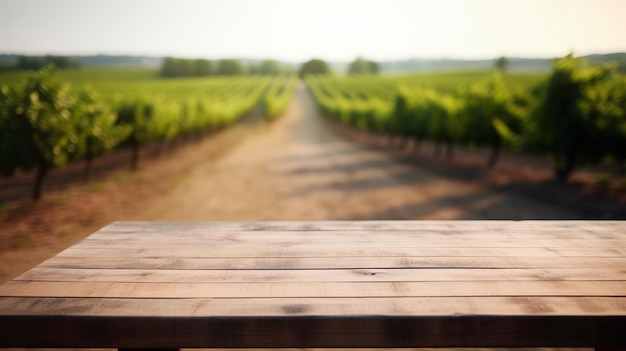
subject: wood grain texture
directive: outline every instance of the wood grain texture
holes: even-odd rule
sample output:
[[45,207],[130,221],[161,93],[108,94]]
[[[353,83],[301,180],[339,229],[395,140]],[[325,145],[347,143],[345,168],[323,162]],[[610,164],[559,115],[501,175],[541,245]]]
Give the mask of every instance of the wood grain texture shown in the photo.
[[488,297],[422,297],[395,299],[387,298],[309,298],[305,300],[298,298],[227,298],[221,299],[207,298],[163,299],[101,298],[96,300],[92,298],[10,297],[0,299],[0,316],[9,314],[52,316],[70,313],[75,316],[103,316],[110,317],[121,316],[144,317],[233,317],[242,318],[270,316],[268,317],[329,316],[364,315],[365,311],[370,315],[406,317],[451,316],[471,315],[526,316],[583,316],[588,317],[611,316],[616,317],[623,316],[626,311],[626,298],[602,297],[592,297],[534,296]]
[[78,257],[56,256],[38,266],[42,267],[63,269],[72,268],[149,269],[203,270],[207,269],[220,270],[250,270],[333,269],[397,269],[401,268],[416,269],[434,268],[447,269],[487,269],[534,268],[554,269],[567,268],[621,269],[626,266],[626,258],[618,257],[531,257],[524,256],[518,257],[421,257],[417,256],[407,257],[291,257],[234,257],[230,258],[164,257],[147,256],[143,257],[127,257],[116,256],[112,251],[111,256],[105,257],[84,256]]
[[573,269],[569,268],[559,269],[453,269],[344,269],[276,270],[201,270],[133,269],[67,269],[35,268],[17,277],[12,281],[43,282],[101,282],[124,283],[247,283],[251,282],[282,283],[375,282],[447,282],[499,281],[626,281],[626,269]]
[[397,298],[425,296],[457,297],[464,296],[617,296],[626,291],[626,281],[466,281],[444,282],[362,282],[310,283],[295,282],[217,283],[134,283],[82,282],[45,282],[9,281],[0,288],[0,295],[5,296],[35,297],[43,295],[51,297],[86,297],[151,298],[231,298],[270,298],[297,297],[302,298],[323,297],[327,298],[348,297],[384,297]]
[[335,222],[256,222],[164,223],[115,222],[31,270],[0,287],[0,347],[108,347],[131,348],[226,347],[520,347],[544,346],[626,348],[626,221],[339,221]]
[[509,221],[505,220],[473,221],[433,221],[420,221],[418,226],[415,221],[325,221],[303,222],[168,222],[114,222],[99,231],[104,232],[168,232],[183,231],[187,232],[198,231],[202,232],[211,231],[259,231],[268,232],[291,231],[359,231],[367,232],[401,230],[410,230],[449,231],[456,230],[465,232],[474,231],[498,230],[507,232],[520,231],[524,232],[531,231],[583,231],[601,232],[605,231],[622,233],[626,231],[623,221],[580,221],[576,220],[564,221]]
[[158,242],[154,241],[144,242],[84,242],[69,249],[73,251],[82,249],[86,250],[135,249],[172,249],[173,252],[177,247],[181,250],[190,251],[190,255],[201,250],[208,249],[254,248],[259,250],[300,249],[315,249],[319,250],[331,248],[336,249],[371,249],[432,248],[567,248],[611,249],[626,246],[626,240],[617,240],[543,239],[501,239],[456,238],[424,239],[407,237],[407,238],[400,237],[385,239],[371,239],[366,236],[357,240],[349,240],[349,238],[290,238],[283,235],[272,240],[246,240],[242,239],[232,240],[200,240],[189,242]]

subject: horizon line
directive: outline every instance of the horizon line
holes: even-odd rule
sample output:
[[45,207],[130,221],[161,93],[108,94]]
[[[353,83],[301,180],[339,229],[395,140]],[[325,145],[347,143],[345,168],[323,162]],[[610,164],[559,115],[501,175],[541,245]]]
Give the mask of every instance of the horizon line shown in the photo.
[[[298,63],[305,62],[312,59],[320,59],[328,62],[343,63],[348,63],[353,61],[358,58],[362,58],[378,62],[395,62],[415,60],[464,61],[485,61],[494,60],[503,57],[510,59],[537,59],[542,60],[563,57],[569,54],[553,56],[535,56],[513,55],[499,55],[487,57],[474,58],[470,58],[459,56],[458,57],[446,55],[436,56],[414,56],[401,58],[385,59],[376,60],[364,55],[358,55],[349,60],[341,59],[325,59],[318,55],[305,60],[282,59],[269,57],[262,58],[241,56],[237,57],[227,56],[216,58],[211,58],[206,56],[157,54],[140,54],[118,53],[58,53],[44,52],[32,53],[0,51],[0,56],[55,56],[78,57],[115,57],[146,58],[161,59],[169,57],[187,59],[204,59],[212,61],[227,59],[248,60],[260,61],[267,60],[271,60],[283,63]],[[626,51],[616,51],[596,52],[581,54],[577,54],[573,52],[576,57],[583,57],[597,55],[626,54]]]

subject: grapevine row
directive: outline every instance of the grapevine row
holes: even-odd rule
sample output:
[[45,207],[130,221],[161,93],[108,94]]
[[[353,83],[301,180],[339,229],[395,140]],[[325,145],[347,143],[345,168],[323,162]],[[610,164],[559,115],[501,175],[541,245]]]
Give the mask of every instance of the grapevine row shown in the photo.
[[276,80],[269,88],[265,96],[264,102],[265,116],[270,119],[274,119],[283,113],[286,109],[295,91],[296,79],[296,75],[291,75],[282,80]]
[[[28,170],[33,168],[37,170],[32,196],[36,199],[40,198],[44,179],[51,169],[63,166],[72,161],[85,159],[85,178],[88,177],[92,159],[118,146],[126,146],[132,149],[132,168],[137,169],[141,147],[152,141],[171,141],[177,138],[196,137],[234,122],[257,106],[266,97],[269,88],[277,85],[282,88],[280,98],[288,95],[293,85],[285,86],[285,76],[253,76],[230,78],[210,78],[192,82],[184,80],[165,80],[160,83],[112,83],[99,85],[97,90],[88,87],[77,91],[72,90],[58,78],[53,68],[48,67],[11,86],[2,86],[0,90],[0,157],[2,161],[0,170],[4,176],[11,176],[17,169]],[[280,101],[279,106],[273,108],[272,113],[279,113],[285,102],[273,96]]]
[[626,161],[626,78],[615,73],[610,65],[594,66],[581,59],[568,56],[556,61],[551,75],[533,85],[515,86],[507,82],[507,78],[498,73],[483,81],[471,84],[440,84],[437,90],[432,82],[425,82],[418,76],[380,77],[371,76],[359,77],[308,76],[307,83],[317,102],[326,114],[342,123],[373,132],[402,136],[417,142],[428,140],[436,143],[439,149],[446,148],[451,155],[454,145],[485,146],[493,149],[486,165],[494,167],[501,148],[549,153],[553,160],[556,177],[565,181],[576,168],[606,160],[623,165]]

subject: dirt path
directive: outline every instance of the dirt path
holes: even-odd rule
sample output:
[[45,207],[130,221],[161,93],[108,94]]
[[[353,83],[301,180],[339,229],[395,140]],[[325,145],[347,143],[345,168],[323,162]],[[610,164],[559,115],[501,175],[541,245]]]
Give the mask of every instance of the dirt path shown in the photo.
[[215,162],[201,164],[191,172],[185,180],[164,197],[136,215],[137,220],[304,220],[351,219],[475,219],[580,218],[583,214],[544,204],[509,193],[490,189],[471,181],[448,179],[430,173],[426,170],[397,160],[387,153],[357,144],[335,133],[320,116],[310,95],[304,86],[300,85],[287,114],[223,158]]

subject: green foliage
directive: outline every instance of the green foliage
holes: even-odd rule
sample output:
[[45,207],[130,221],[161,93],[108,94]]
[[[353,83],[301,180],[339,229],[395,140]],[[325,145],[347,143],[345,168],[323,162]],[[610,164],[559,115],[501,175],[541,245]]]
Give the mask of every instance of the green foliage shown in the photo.
[[168,57],[164,59],[164,60],[160,70],[160,76],[165,77],[206,76],[212,74],[212,62],[204,59],[187,59]]
[[266,118],[272,119],[277,117],[285,111],[294,93],[296,84],[296,77],[293,75],[278,79],[272,84],[265,95],[264,104],[265,109],[264,113]]
[[117,108],[117,116],[116,125],[128,128],[130,131],[125,141],[132,149],[131,169],[136,170],[138,167],[140,147],[152,140],[156,138],[156,128],[153,122],[154,114],[154,104],[144,99],[123,100]]
[[[159,70],[155,69],[137,68],[86,68],[79,70],[67,70],[58,72],[59,78],[76,87],[91,86],[99,93],[103,93],[102,89],[107,90],[113,86],[118,90],[126,90],[139,84],[152,85],[165,84],[159,75]],[[14,81],[19,79],[19,74],[15,80],[15,76],[10,76]],[[8,77],[1,75],[3,80]]]
[[412,91],[403,86],[399,90],[394,103],[393,111],[394,111],[391,130],[392,133],[401,135],[405,137],[421,140],[426,139],[428,130],[427,125],[427,119],[423,117],[419,119],[418,114],[424,111],[419,106],[424,106],[422,91]]
[[13,69],[14,67],[11,65],[1,60],[0,61],[0,72],[7,71],[9,71]]
[[16,146],[14,143],[15,133],[17,130],[18,121],[14,116],[15,103],[13,100],[15,97],[15,93],[8,85],[2,85],[0,88],[0,155],[3,162],[0,162],[0,171],[4,176],[8,176],[12,175],[16,168],[21,166],[17,163],[21,160],[15,155],[20,153],[19,149],[14,152],[12,149]]
[[2,119],[0,123],[0,134],[2,142],[0,148],[0,152],[2,160],[1,170],[4,175],[12,175],[16,169],[28,170],[33,167],[37,167],[37,176],[33,193],[33,198],[38,199],[41,195],[41,187],[49,169],[64,166],[80,149],[80,140],[77,136],[76,129],[76,116],[73,112],[75,107],[75,101],[68,89],[56,77],[53,68],[47,67],[38,72],[31,74],[24,83],[13,90],[3,89],[2,100]]
[[466,143],[479,146],[491,146],[492,154],[487,163],[488,167],[493,167],[498,157],[501,148],[505,142],[512,146],[517,142],[516,133],[521,132],[522,121],[524,110],[523,103],[517,101],[514,96],[504,83],[500,74],[495,73],[491,79],[483,83],[475,84],[463,93],[462,98],[464,102],[464,107],[462,113],[462,122],[464,131],[461,139]]
[[[584,60],[569,55],[555,62],[553,71],[543,87],[538,103],[533,111],[530,127],[533,133],[541,136],[536,141],[540,143],[540,147],[552,155],[555,165],[555,172],[558,179],[565,180],[569,177],[573,170],[581,166],[599,161],[604,157],[607,147],[606,142],[615,138],[611,129],[624,123],[623,106],[619,106],[615,95],[620,95],[620,90],[612,83],[613,75],[611,65],[593,66]],[[616,139],[623,139],[623,135]]]
[[461,136],[459,117],[459,113],[463,105],[461,100],[451,95],[443,94],[431,90],[426,92],[426,104],[424,108],[428,115],[429,120],[428,131],[430,138],[437,143],[441,145],[445,145],[450,149]]
[[391,98],[395,93],[395,87],[388,84],[372,85],[369,77],[358,76],[345,78],[330,76],[308,76],[306,80],[315,98],[326,114],[344,123],[363,129],[381,132],[389,131],[391,125],[389,120],[393,106]]
[[507,71],[508,67],[508,59],[505,57],[499,57],[499,58],[495,60],[494,66],[495,70],[501,72],[501,73],[505,73]]
[[618,164],[626,163],[626,78],[613,74],[611,66],[592,66],[583,61],[569,56],[556,62],[554,70],[548,78],[542,81],[538,75],[502,74],[498,71],[490,76],[484,71],[409,75],[390,77],[359,76],[339,77],[323,76],[307,77],[306,81],[321,109],[327,115],[351,126],[376,132],[397,134],[417,141],[430,140],[450,150],[454,144],[491,147],[492,151],[487,162],[488,167],[495,166],[501,148],[550,153],[555,161],[556,174],[563,180],[577,167],[607,159]]
[[10,176],[17,169],[37,168],[34,196],[39,197],[41,193],[41,185],[49,169],[62,166],[71,160],[86,160],[85,177],[88,173],[90,159],[121,143],[133,149],[132,165],[136,168],[139,160],[140,148],[148,142],[201,137],[205,133],[234,122],[257,106],[271,85],[284,82],[285,77],[220,77],[162,80],[150,70],[98,70],[64,71],[61,76],[77,85],[91,84],[95,88],[82,90],[76,95],[58,80],[58,75],[49,67],[25,78],[9,73],[6,85],[0,88],[0,169],[4,175]]
[[223,59],[218,61],[216,75],[241,75],[245,73],[244,67],[239,60],[233,59]]
[[192,61],[192,76],[207,76],[211,74],[212,74],[212,62],[208,60],[204,59],[196,59]]
[[60,69],[65,69],[76,68],[80,67],[80,63],[74,59],[69,57],[61,56],[49,56],[19,56],[16,63],[15,68],[18,70],[38,70],[47,66],[51,64]]
[[424,140],[431,140],[442,146],[446,146],[450,153],[454,144],[461,140],[464,131],[460,116],[463,110],[464,102],[460,99],[452,95],[439,92],[431,89],[417,90],[412,91],[404,87],[396,97],[392,120],[394,126],[393,130],[405,136],[419,141]]
[[291,69],[275,60],[270,60],[268,59],[263,61],[257,66],[252,66],[250,69],[250,73],[255,74],[269,75],[273,75],[286,74],[291,73]]
[[74,112],[77,116],[77,134],[82,141],[81,145],[80,156],[85,159],[85,163],[84,180],[89,178],[91,163],[93,158],[106,152],[112,149],[129,136],[131,129],[129,126],[120,126],[116,125],[117,116],[113,110],[99,100],[96,93],[90,89],[84,89],[78,96],[78,100]]
[[603,138],[603,146],[608,156],[616,163],[626,164],[626,77],[613,78],[611,81],[595,91],[588,92],[587,99],[590,103],[585,107],[584,103],[581,107],[585,114],[597,121],[596,125]]
[[183,59],[178,59],[171,57],[166,57],[164,60],[161,68],[160,75],[164,77],[173,77],[186,76],[188,71],[187,65],[187,61]]
[[351,62],[348,68],[348,75],[379,74],[379,67],[377,63],[373,61],[368,60],[358,57],[355,61]]
[[331,73],[330,67],[328,65],[325,61],[318,59],[313,59],[308,61],[302,65],[299,71],[299,76],[303,79],[306,75],[313,74],[327,74]]

